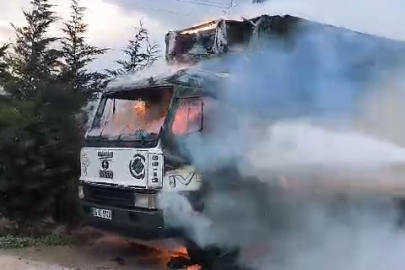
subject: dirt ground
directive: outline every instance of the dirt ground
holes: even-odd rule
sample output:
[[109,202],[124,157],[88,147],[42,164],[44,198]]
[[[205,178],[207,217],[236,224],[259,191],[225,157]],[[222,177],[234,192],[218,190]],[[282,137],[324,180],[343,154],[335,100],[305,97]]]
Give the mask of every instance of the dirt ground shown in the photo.
[[113,236],[106,235],[84,246],[37,247],[14,250],[0,250],[0,269],[3,270],[114,270],[133,270],[137,269],[148,270],[160,270],[165,269],[166,264],[171,256],[181,252],[176,244],[170,243],[153,243],[147,247],[142,243],[130,242],[126,240]]

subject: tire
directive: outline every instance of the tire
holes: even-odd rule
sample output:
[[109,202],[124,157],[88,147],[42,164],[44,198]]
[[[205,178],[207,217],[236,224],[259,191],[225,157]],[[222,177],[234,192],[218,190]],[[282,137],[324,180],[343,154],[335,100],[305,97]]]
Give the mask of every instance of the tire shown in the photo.
[[202,248],[195,243],[191,241],[186,241],[186,247],[191,264],[196,264],[200,265],[204,269],[212,269],[216,265],[236,265],[237,260],[239,253],[239,249],[229,249],[231,250],[222,249],[216,246],[210,246]]

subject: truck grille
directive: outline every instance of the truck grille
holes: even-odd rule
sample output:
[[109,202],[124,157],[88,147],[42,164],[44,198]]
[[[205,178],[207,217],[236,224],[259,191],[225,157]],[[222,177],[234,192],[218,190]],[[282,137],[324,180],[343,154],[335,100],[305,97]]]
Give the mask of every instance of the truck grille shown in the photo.
[[102,186],[90,185],[83,185],[83,188],[86,200],[87,201],[107,206],[122,208],[135,208],[135,193],[133,190],[127,189],[118,188]]

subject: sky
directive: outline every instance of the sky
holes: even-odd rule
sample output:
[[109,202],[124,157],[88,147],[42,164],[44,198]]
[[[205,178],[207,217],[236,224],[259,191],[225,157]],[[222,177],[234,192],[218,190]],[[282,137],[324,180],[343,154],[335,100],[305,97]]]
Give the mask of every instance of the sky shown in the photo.
[[[269,0],[264,4],[251,4],[251,0],[80,0],[82,5],[88,8],[85,19],[89,25],[88,40],[94,45],[111,48],[108,53],[92,64],[91,68],[99,69],[110,68],[114,65],[114,61],[121,56],[120,50],[125,46],[139,20],[143,20],[150,32],[151,39],[159,43],[164,51],[164,36],[167,31],[184,28],[208,20],[220,17],[239,18],[243,16],[248,17],[264,14],[288,14],[295,15],[318,21],[391,38],[405,40],[405,1],[401,0]],[[13,37],[13,30],[10,25],[11,21],[16,25],[24,25],[22,10],[29,8],[29,0],[14,0],[12,1],[0,1],[0,42],[5,42]],[[63,18],[69,15],[69,0],[53,0],[59,15]],[[52,32],[59,33],[58,27],[53,27]]]

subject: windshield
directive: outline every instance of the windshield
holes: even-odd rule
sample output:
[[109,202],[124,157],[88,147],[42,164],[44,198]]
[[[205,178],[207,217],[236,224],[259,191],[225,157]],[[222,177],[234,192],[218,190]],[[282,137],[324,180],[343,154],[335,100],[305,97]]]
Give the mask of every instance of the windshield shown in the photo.
[[151,89],[150,93],[146,92],[134,94],[118,95],[113,97],[109,97],[102,101],[99,109],[99,113],[97,113],[92,127],[89,131],[88,136],[93,137],[99,137],[116,140],[153,140],[157,138],[165,119],[169,108],[172,95],[171,91],[165,91],[169,89]]

